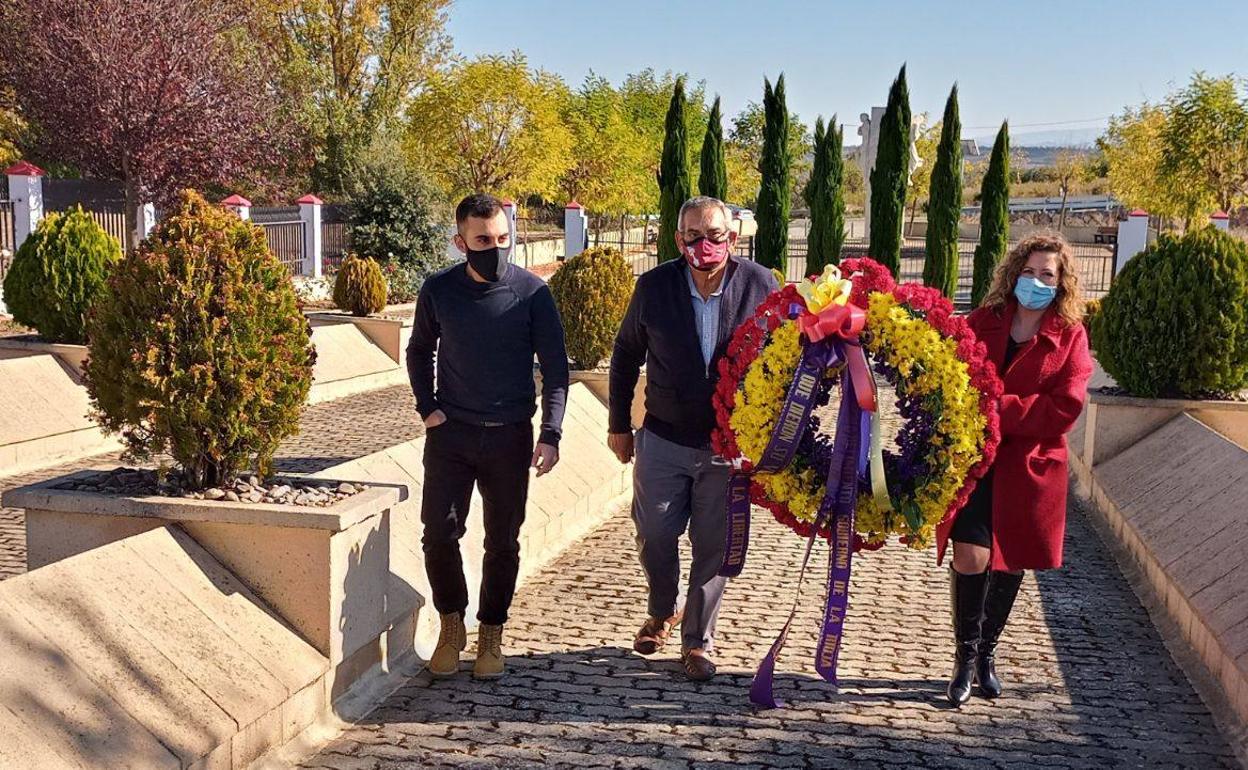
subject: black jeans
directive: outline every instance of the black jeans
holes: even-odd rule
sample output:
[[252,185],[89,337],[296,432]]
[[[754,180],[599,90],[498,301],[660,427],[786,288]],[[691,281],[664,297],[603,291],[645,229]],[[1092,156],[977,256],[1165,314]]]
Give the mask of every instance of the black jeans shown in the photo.
[[425,471],[422,501],[423,551],[435,607],[440,614],[463,613],[469,604],[459,542],[465,533],[473,486],[477,485],[483,500],[485,540],[478,618],[482,624],[503,625],[514,594],[519,565],[519,531],[524,520],[533,446],[533,428],[529,422],[487,428],[451,420],[427,432],[423,462]]

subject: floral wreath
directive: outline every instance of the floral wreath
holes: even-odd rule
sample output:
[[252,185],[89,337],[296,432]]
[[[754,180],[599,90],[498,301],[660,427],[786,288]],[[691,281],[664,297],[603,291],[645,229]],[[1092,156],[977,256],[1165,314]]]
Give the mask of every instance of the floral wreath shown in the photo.
[[[719,367],[720,377],[714,397],[718,425],[711,440],[715,451],[745,472],[751,471],[767,449],[815,319],[837,309],[865,310],[865,322],[857,338],[875,373],[892,386],[903,423],[892,449],[872,448],[884,461],[873,472],[859,474],[852,550],[877,549],[893,534],[913,548],[925,548],[933,541],[936,526],[962,507],[992,462],[1000,439],[997,405],[1002,386],[983,345],[939,290],[916,284],[897,284],[882,264],[863,258],[843,260],[840,269],[829,265],[821,277],[774,291],[734,333]],[[812,534],[824,496],[833,442],[823,433],[817,413],[799,438],[792,462],[778,472],[754,472],[750,479],[750,501],[771,511],[775,518],[805,537]],[[816,406],[828,404],[840,371],[839,365],[826,370],[815,394]],[[819,535],[831,537],[830,524],[821,524]]]

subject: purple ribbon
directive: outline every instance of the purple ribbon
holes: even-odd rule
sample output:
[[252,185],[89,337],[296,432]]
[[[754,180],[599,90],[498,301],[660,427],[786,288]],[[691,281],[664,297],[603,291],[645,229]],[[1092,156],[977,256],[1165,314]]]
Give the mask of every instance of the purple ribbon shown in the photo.
[[[857,401],[852,380],[846,368],[841,375],[842,397],[832,455],[829,465],[825,493],[807,542],[792,606],[782,629],[761,663],[751,686],[750,697],[752,703],[765,708],[775,708],[781,705],[772,692],[776,660],[786,641],[796,612],[813,545],[825,523],[831,521],[829,565],[825,609],[816,658],[816,669],[825,681],[834,683],[848,601],[855,510],[859,473],[864,472],[867,458],[864,449],[869,443],[869,415],[863,412]],[[825,351],[821,356],[825,367],[845,361],[844,341],[837,339],[810,345],[806,348],[824,347]]]
[[[767,447],[752,472],[774,473],[786,468],[792,461],[800,441],[807,429],[817,398],[824,371],[829,367],[829,357],[837,354],[836,349],[824,342],[804,346],[791,384]],[[730,476],[726,505],[726,520],[724,557],[718,575],[735,578],[742,571],[748,547],[750,524],[750,473],[737,471]]]

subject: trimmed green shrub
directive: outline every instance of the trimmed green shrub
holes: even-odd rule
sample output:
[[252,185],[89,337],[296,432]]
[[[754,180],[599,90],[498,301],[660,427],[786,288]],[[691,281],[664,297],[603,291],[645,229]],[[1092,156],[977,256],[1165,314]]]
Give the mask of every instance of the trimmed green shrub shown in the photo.
[[1084,316],[1082,321],[1090,343],[1092,342],[1093,319],[1098,315],[1101,309],[1101,299],[1090,299],[1085,302]]
[[48,214],[18,250],[4,282],[3,293],[7,306],[17,322],[35,329],[41,337],[52,342],[81,344],[86,342],[86,317],[110,270],[122,257],[120,244],[78,206],[69,212]]
[[345,310],[356,316],[366,316],[380,311],[385,307],[387,300],[387,285],[380,266],[371,258],[362,258],[350,253],[344,260],[336,277],[333,292],[333,302],[339,308]]
[[587,370],[595,368],[609,353],[631,297],[634,281],[631,270],[618,250],[612,247],[597,247],[588,249],[566,261],[550,279],[549,285],[565,329],[567,351],[577,369]]
[[1092,324],[1094,345],[1101,365],[1125,390],[1143,397],[1217,397],[1235,393],[1248,385],[1248,244],[1209,225],[1180,237],[1161,236],[1156,243],[1129,261],[1114,282]]
[[364,167],[354,181],[349,196],[348,234],[352,251],[382,262],[395,261],[412,269],[422,280],[452,263],[448,255],[448,235],[443,223],[446,217],[436,193],[422,178],[396,164],[384,164],[373,162]]
[[140,460],[167,453],[181,468],[190,487],[216,486],[253,467],[266,476],[280,441],[298,430],[300,411],[309,391],[315,355],[306,318],[299,312],[289,272],[268,250],[263,230],[186,190],[149,238],[115,267],[87,322],[90,351],[85,372],[94,415],[106,429],[120,433],[132,456]]

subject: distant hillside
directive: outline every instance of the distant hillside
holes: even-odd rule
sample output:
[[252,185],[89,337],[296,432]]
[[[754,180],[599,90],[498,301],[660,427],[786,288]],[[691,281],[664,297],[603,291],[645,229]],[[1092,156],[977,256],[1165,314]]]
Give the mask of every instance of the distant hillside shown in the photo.
[[1012,146],[1012,150],[1021,151],[1026,157],[1025,168],[1051,167],[1055,164],[1057,155],[1060,151],[1065,150],[1085,155],[1094,152],[1090,147],[1067,147],[1029,146]]
[[[1039,131],[1011,131],[1011,145],[1018,146],[1053,148],[1069,147],[1074,148],[1092,148],[1096,140],[1104,131],[1103,127],[1086,128]],[[990,148],[996,134],[974,137],[981,147]]]

